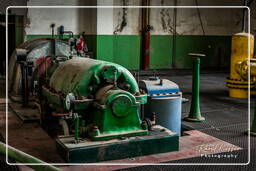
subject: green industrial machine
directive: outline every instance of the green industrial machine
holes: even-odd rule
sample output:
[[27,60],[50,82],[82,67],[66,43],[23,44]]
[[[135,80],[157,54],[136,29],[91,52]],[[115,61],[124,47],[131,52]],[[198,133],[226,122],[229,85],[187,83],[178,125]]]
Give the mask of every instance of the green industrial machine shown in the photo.
[[[48,101],[49,106],[57,116],[66,113],[67,118],[71,117],[75,126],[76,139],[79,140],[78,131],[82,126],[82,130],[79,133],[86,135],[93,140],[104,140],[126,136],[137,135],[147,135],[148,133],[146,126],[140,119],[139,114],[140,105],[146,103],[147,98],[146,94],[139,92],[136,82],[132,75],[124,68],[116,64],[85,58],[81,58],[77,57],[67,61],[58,66],[54,72],[47,77],[41,91],[43,99]],[[50,71],[55,66],[53,65],[47,69]]]
[[54,132],[59,135],[56,141],[58,151],[67,162],[77,163],[84,162],[92,162],[117,159],[166,152],[178,150],[179,144],[179,136],[165,128],[158,125],[154,125],[148,120],[141,121],[141,106],[147,102],[148,95],[143,91],[139,89],[136,81],[132,74],[126,69],[120,65],[104,61],[78,57],[50,56],[45,58],[38,66],[33,74],[34,89],[40,102],[41,116],[41,122],[43,127],[50,133]]

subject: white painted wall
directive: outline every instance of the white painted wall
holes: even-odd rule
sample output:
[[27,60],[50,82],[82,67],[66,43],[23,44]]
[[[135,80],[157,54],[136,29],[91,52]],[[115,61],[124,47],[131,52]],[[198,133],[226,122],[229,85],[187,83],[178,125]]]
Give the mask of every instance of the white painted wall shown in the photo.
[[[151,8],[150,11],[150,24],[153,28],[153,30],[151,30],[151,34],[154,35],[165,35],[172,34],[173,32],[173,19],[174,9],[168,8]],[[162,0],[151,0],[150,4],[152,5],[150,6],[172,6],[174,5],[174,1]]]
[[[216,8],[214,9],[199,9],[201,16],[202,21],[206,36],[207,35],[231,35],[241,31],[242,23],[242,9],[229,9],[231,8],[224,9]],[[177,18],[177,33],[184,35],[203,35],[202,29],[197,11],[197,9],[178,9]],[[244,3],[240,0],[234,0],[216,1],[212,1],[198,0],[198,5],[210,6],[217,5],[228,6],[237,5],[241,5]],[[195,6],[195,0],[178,0],[178,5],[183,6]]]
[[[206,35],[231,35],[238,32],[241,32],[242,24],[242,9],[229,9],[231,8],[224,9],[216,8],[214,9],[199,9],[201,16],[203,27]],[[177,9],[176,30],[177,34],[182,35],[203,35],[202,27],[200,23],[198,12],[196,8],[190,8],[188,9]],[[152,35],[168,35],[173,34],[173,19],[174,9],[151,8],[150,17],[150,23],[153,27],[153,30],[151,32]],[[97,34],[111,34],[111,30],[113,29],[113,31],[117,30],[122,22],[123,12],[123,8],[118,8],[108,13],[103,13],[100,17],[100,23],[98,20],[98,30],[102,30]],[[140,24],[141,16],[140,18],[141,10],[139,9],[127,9],[127,24],[122,31],[117,33],[121,35],[135,35],[140,34]],[[221,1],[211,0],[198,0],[198,5],[211,6],[215,5],[222,6],[236,6],[243,5],[243,1],[239,0],[225,0]],[[151,0],[151,6],[174,6],[174,0]],[[123,5],[123,0],[99,0],[97,5],[113,5],[117,6]],[[195,0],[178,0],[176,5],[183,6],[196,6]],[[256,29],[256,14],[255,10],[251,10],[252,15],[251,22],[252,28],[252,32],[255,33]],[[134,0],[126,0],[127,5],[140,5],[142,1]],[[255,1],[251,8],[256,9]],[[113,17],[113,21],[108,17]],[[105,17],[106,23],[103,22]],[[103,28],[99,28],[102,24]],[[114,25],[112,28],[112,24]]]
[[[112,8],[98,8],[97,11],[97,34],[104,35],[109,35],[113,34],[113,17],[114,9]],[[113,0],[97,0],[97,5],[100,6],[104,6],[113,5]]]
[[[136,35],[140,34],[140,23],[141,19],[140,15],[141,13],[141,9],[135,8],[126,8],[127,10],[126,20],[127,24],[123,29],[122,32],[117,32],[118,35]],[[114,20],[113,22],[114,26],[114,30],[116,30],[121,27],[120,26],[122,22],[123,18],[123,12],[124,12],[123,8],[115,8],[114,11]],[[128,6],[140,6],[141,4],[141,2],[137,0],[126,0],[125,3]],[[123,0],[115,0],[114,3],[115,6],[123,6]]]
[[28,34],[36,35],[38,34],[42,35],[46,34],[51,34],[51,30],[50,25],[51,23],[55,23],[56,27],[58,27],[62,25],[65,27],[65,30],[70,30],[74,32],[74,34],[76,34],[80,31],[78,26],[79,22],[77,16],[78,18],[78,13],[76,9],[57,9],[52,8],[46,9],[42,8],[40,9],[34,8],[32,8],[28,10],[28,18],[31,22],[27,25],[26,32]]
[[[63,25],[65,28],[65,30],[73,31],[75,35],[76,34],[81,34],[84,30],[86,34],[96,34],[96,9],[84,8],[29,8],[27,16],[28,20],[27,27],[25,28],[26,34],[34,34],[38,35],[51,34],[51,30],[50,25],[54,22],[56,26],[55,29],[55,33],[57,33],[57,27]],[[78,6],[81,5],[93,5],[95,2],[88,0],[53,0],[55,1],[47,0],[42,1],[40,0],[28,0],[28,6],[47,5],[49,6],[54,5]]]
[[[28,20],[26,30],[25,28],[26,34],[51,34],[51,28],[49,27],[51,23],[55,23],[57,26],[64,25],[66,30],[72,30],[74,34],[78,34],[84,31],[88,34],[112,34],[118,28],[122,21],[123,8],[115,9],[108,8],[110,9],[29,9],[27,13]],[[231,35],[241,31],[242,23],[242,10],[236,9],[219,9],[200,9],[204,29],[206,35]],[[198,14],[196,9],[177,9],[177,33],[181,35],[202,35],[202,28],[200,24]],[[165,35],[172,34],[173,18],[173,9],[151,9],[151,14],[150,23],[153,27],[151,34]],[[123,0],[39,0],[28,0],[26,5],[96,5],[107,6],[116,5],[123,5]],[[117,34],[124,35],[136,35],[140,34],[141,9],[131,9],[127,8],[127,24],[121,32],[117,32]],[[198,5],[242,5],[244,1],[240,0],[198,0]],[[251,32],[255,34],[256,32],[256,0],[251,7]],[[174,5],[174,0],[151,0],[151,5]],[[183,5],[190,6],[195,5],[195,0],[178,0],[177,4],[181,6]],[[142,1],[138,0],[126,0],[128,5],[140,5]]]
[[[201,16],[202,21],[204,30],[206,35],[231,35],[241,31],[242,23],[242,9],[222,9],[216,8],[214,9],[199,9]],[[191,8],[187,9],[177,9],[177,18],[176,23],[177,25],[176,30],[178,34],[183,35],[201,35],[203,34],[197,10],[196,8]],[[173,34],[169,31],[173,25],[173,9],[151,9],[151,18],[150,22],[154,29],[151,32],[151,34],[157,34],[164,35]],[[244,1],[238,0],[227,0],[223,1],[209,0],[198,0],[198,5],[210,6],[217,5],[227,6],[236,5],[242,5]],[[151,4],[157,6],[166,5],[170,6],[174,5],[174,1],[162,0],[151,0]],[[178,0],[177,3],[178,6],[196,6],[195,0]],[[169,21],[169,29],[164,29],[163,25],[168,25]],[[252,22],[256,23],[256,21]]]
[[[121,32],[117,31],[120,27],[123,20],[123,15],[124,11],[123,8],[98,8],[97,11],[97,34],[108,35],[112,35],[117,30],[116,34],[121,35],[134,35],[139,34],[140,28],[140,9],[138,9],[126,8],[127,14],[125,18],[126,18],[127,25],[125,26]],[[123,0],[98,0],[97,5],[102,6],[122,6],[123,4]],[[136,0],[126,0],[126,5],[131,6],[136,6],[140,5],[140,1]]]

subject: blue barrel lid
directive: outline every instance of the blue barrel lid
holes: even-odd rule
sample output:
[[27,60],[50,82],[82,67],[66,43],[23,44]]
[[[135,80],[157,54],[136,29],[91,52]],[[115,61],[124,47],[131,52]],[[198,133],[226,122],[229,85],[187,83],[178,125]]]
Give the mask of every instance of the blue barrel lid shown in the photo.
[[157,77],[150,77],[150,78],[146,80],[142,80],[139,82],[139,86],[141,90],[142,88],[148,95],[159,94],[163,94],[178,93],[180,92],[179,87],[177,84],[167,79],[160,79]]

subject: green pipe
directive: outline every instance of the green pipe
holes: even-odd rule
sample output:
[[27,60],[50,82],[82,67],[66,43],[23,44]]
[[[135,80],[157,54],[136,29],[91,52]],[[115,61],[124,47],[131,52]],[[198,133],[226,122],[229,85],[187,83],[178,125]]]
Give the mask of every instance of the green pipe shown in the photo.
[[193,57],[193,68],[192,93],[192,100],[191,105],[190,112],[188,117],[184,118],[184,120],[189,121],[196,122],[200,122],[205,121],[205,118],[201,116],[200,107],[200,58],[198,57]]
[[[21,163],[27,164],[25,163],[42,164],[48,164],[46,165],[28,165],[28,167],[30,167],[37,171],[61,171],[62,169],[55,167],[45,162],[27,154],[14,148],[10,146],[7,146],[8,148],[8,157],[9,157]],[[6,153],[6,144],[0,142],[0,153],[7,155]]]
[[75,130],[74,137],[75,135],[75,140],[79,140],[79,116],[76,116],[75,119]]

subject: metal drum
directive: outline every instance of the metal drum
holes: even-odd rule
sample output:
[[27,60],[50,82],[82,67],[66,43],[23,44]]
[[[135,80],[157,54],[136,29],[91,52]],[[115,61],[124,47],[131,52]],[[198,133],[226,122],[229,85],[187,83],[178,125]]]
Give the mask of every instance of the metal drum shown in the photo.
[[171,81],[166,79],[160,79],[157,77],[151,77],[147,80],[144,80],[140,81],[139,85],[141,89],[143,89],[148,95],[148,102],[144,107],[144,117],[149,118],[156,117],[156,124],[162,125],[163,126],[175,132],[179,135],[181,134],[181,112],[182,94],[179,89],[178,85]]

